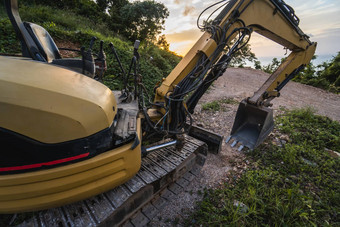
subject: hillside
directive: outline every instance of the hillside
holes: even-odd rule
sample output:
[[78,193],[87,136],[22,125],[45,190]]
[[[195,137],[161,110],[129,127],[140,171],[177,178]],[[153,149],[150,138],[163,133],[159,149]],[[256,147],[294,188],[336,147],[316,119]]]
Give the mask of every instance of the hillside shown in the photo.
[[[122,79],[120,76],[120,71],[119,66],[113,55],[111,50],[108,45],[112,42],[116,50],[125,69],[128,70],[133,54],[133,42],[122,36],[116,35],[104,24],[99,24],[88,18],[70,11],[52,8],[48,6],[40,6],[31,7],[22,5],[19,10],[21,16],[23,21],[33,22],[42,26],[48,31],[55,41],[58,47],[69,48],[79,48],[83,46],[87,49],[91,39],[94,36],[104,41],[104,50],[107,56],[107,60],[108,70],[104,79],[105,84],[112,89],[120,89],[122,86]],[[143,81],[147,89],[151,93],[156,83],[169,74],[175,65],[179,62],[181,58],[172,52],[163,49],[151,42],[143,42],[139,51],[141,56],[140,65],[140,74],[143,75]],[[20,54],[21,51],[20,44],[15,35],[14,31],[2,5],[0,7],[0,53],[13,54]],[[99,40],[94,44],[94,54],[99,50]],[[66,57],[75,57],[69,52],[61,52]]]

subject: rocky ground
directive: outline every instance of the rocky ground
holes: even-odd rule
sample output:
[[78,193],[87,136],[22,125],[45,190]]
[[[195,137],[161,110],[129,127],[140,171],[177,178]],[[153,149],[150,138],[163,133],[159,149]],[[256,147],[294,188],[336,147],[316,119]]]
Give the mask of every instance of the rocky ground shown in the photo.
[[[150,224],[150,226],[181,226],[183,219],[187,217],[194,208],[197,201],[202,198],[202,193],[205,189],[217,187],[231,177],[231,170],[234,170],[232,174],[240,173],[246,169],[249,163],[245,158],[242,152],[238,152],[236,148],[231,148],[230,145],[223,143],[222,149],[219,155],[208,154],[206,162],[201,171],[200,177],[193,180],[189,186],[175,199],[164,208],[162,212],[158,214]],[[227,138],[230,132],[234,119],[238,105],[234,103],[230,104],[223,103],[220,111],[202,111],[202,105],[216,100],[220,100],[224,99],[240,101],[245,98],[253,95],[253,92],[257,90],[268,77],[268,74],[250,68],[240,69],[231,68],[226,71],[225,75],[217,80],[214,85],[202,98],[193,117],[198,125],[222,135]],[[326,116],[334,120],[340,121],[340,95],[330,93],[320,89],[294,82],[290,82],[281,92],[281,96],[273,101],[274,116],[282,112],[281,106],[288,109],[305,107],[309,106],[315,109],[318,114]]]

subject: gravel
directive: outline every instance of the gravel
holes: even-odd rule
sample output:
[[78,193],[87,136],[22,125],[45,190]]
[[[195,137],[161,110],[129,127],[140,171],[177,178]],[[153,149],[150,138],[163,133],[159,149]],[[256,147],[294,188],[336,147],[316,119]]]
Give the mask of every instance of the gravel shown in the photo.
[[[237,148],[232,148],[227,144],[223,143],[222,150],[218,155],[208,154],[206,162],[202,169],[199,177],[194,179],[184,191],[182,192],[172,201],[157,215],[149,225],[152,226],[182,226],[185,218],[194,210],[196,203],[202,199],[202,192],[206,189],[219,187],[222,183],[226,181],[231,170],[240,172],[247,168],[247,163],[243,161],[245,158],[243,153],[237,151]],[[216,100],[227,99],[234,99],[238,102],[252,95],[266,80],[269,76],[267,73],[249,68],[240,69],[229,68],[223,76],[216,81],[211,89],[203,96],[195,110],[194,118],[195,124],[220,134],[226,138],[229,134],[232,126],[238,105],[236,104],[221,104],[223,108],[219,111],[202,111],[202,104]],[[330,93],[320,89],[305,85],[293,82],[289,82],[281,92],[281,96],[273,101],[274,116],[282,112],[281,105],[287,109],[300,108],[309,106],[315,109],[318,114],[326,116],[336,121],[340,121],[340,95]]]

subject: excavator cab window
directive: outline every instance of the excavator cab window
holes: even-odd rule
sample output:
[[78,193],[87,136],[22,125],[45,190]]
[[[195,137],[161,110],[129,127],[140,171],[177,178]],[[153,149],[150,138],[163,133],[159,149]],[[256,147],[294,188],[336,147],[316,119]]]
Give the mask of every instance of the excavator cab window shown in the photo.
[[[45,62],[65,67],[93,78],[95,75],[95,65],[91,50],[92,44],[90,48],[86,53],[83,50],[82,55],[82,59],[73,58],[63,59],[62,58],[58,48],[54,41],[48,32],[42,27],[36,24],[28,22],[23,22],[20,17],[19,12],[18,4],[17,0],[5,0],[5,6],[8,16],[17,35],[20,41],[22,49],[22,55],[25,57],[32,58],[33,60]],[[80,52],[82,51],[74,50]]]
[[51,62],[55,59],[61,59],[61,56],[58,48],[54,41],[48,32],[42,27],[36,24],[27,22],[23,23],[28,32],[31,36],[38,48],[40,52],[44,57],[47,62]]

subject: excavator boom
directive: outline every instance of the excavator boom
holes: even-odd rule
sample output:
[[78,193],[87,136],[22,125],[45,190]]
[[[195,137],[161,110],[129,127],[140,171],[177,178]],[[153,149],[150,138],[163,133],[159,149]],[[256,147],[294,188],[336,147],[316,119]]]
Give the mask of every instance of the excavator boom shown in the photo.
[[[231,137],[252,149],[258,146],[271,131],[274,127],[272,113],[270,101],[279,96],[282,88],[299,72],[309,63],[315,53],[316,43],[311,42],[308,36],[299,29],[299,19],[295,14],[294,10],[282,0],[232,0],[227,2],[223,9],[215,19],[200,28],[205,32],[183,59],[157,89],[154,102],[158,104],[155,108],[160,112],[167,116],[169,127],[172,131],[180,131],[180,122],[187,120],[188,112],[192,113],[199,99],[209,87],[218,77],[222,76],[235,52],[241,48],[249,40],[251,33],[255,32],[281,45],[292,52],[290,54],[278,68],[258,90],[250,97],[241,102],[238,111],[232,131]],[[185,95],[191,96],[184,101]],[[177,113],[182,110],[182,114]]]

